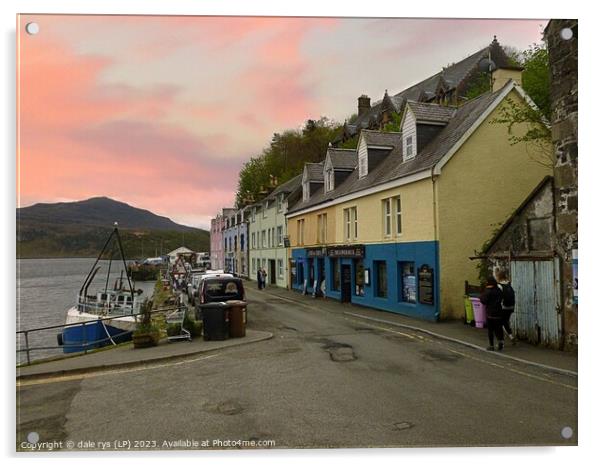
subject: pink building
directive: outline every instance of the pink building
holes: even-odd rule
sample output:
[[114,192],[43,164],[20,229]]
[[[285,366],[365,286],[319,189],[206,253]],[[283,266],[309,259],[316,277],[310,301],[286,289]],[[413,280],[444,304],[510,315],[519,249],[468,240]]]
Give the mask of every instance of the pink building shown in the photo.
[[224,208],[222,212],[218,214],[215,218],[211,220],[210,239],[210,251],[211,269],[224,269],[225,260],[224,259],[224,248],[223,233],[225,226],[226,218],[236,210],[232,208]]

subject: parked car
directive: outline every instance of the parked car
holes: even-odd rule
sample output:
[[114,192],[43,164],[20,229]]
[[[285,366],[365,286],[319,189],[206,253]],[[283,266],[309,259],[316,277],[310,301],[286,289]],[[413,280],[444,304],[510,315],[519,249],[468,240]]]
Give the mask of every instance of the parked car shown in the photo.
[[209,270],[205,272],[194,277],[193,278],[192,286],[190,292],[191,296],[190,301],[193,305],[197,304],[199,296],[199,290],[201,282],[207,278],[214,277],[233,277],[233,275],[228,273],[224,273],[223,270]]
[[200,281],[198,296],[199,298],[199,304],[203,304],[215,302],[225,302],[231,300],[245,300],[245,293],[242,279],[233,276],[228,274],[220,274],[222,275],[206,277]]

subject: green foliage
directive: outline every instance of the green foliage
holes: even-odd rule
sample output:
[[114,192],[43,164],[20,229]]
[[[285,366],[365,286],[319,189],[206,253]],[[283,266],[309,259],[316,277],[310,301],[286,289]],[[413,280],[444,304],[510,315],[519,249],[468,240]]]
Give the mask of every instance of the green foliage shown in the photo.
[[306,162],[322,162],[329,143],[340,133],[341,125],[325,117],[318,120],[308,120],[302,129],[287,130],[282,133],[275,133],[268,147],[263,150],[262,154],[252,158],[244,165],[239,175],[239,180],[236,198],[236,203],[239,207],[248,203],[257,201],[264,197],[276,184],[280,184],[301,173]]
[[[478,259],[476,267],[478,274],[480,284],[484,284],[491,273],[489,270],[489,264],[487,258],[481,258],[483,259]],[[501,223],[497,223],[495,227],[491,234],[490,238],[484,242],[479,251],[475,251],[475,255],[479,257],[483,257],[495,238],[499,232],[502,225]]]
[[509,143],[513,145],[520,143],[526,143],[528,147],[533,149],[530,155],[533,160],[547,167],[552,167],[554,162],[552,152],[550,148],[551,138],[551,131],[548,123],[550,118],[551,109],[548,53],[545,44],[534,44],[528,49],[517,55],[517,59],[524,68],[522,75],[522,87],[535,104],[537,108],[510,100],[506,101],[502,107],[500,116],[491,122],[495,124],[503,124],[507,126]]
[[359,133],[354,136],[354,137],[347,140],[343,143],[338,146],[339,148],[346,149],[356,149],[357,147],[358,142],[359,138]]
[[141,312],[139,317],[140,321],[136,329],[133,333],[136,335],[148,334],[150,333],[155,334],[159,334],[160,328],[153,322],[152,318],[153,300],[149,300],[148,298],[144,300],[141,306]]
[[390,119],[384,127],[383,130],[385,132],[399,132],[400,130],[401,120],[401,116],[398,112],[394,112],[390,114]]
[[[99,253],[111,232],[111,228],[74,224],[42,224],[29,220],[19,222],[17,236],[17,258],[59,257],[96,257]],[[209,251],[209,233],[203,230],[195,229],[188,231],[140,230],[132,230],[120,228],[119,232],[121,237],[125,255],[127,259],[140,259],[168,252],[180,246],[184,245],[195,251]]]
[[491,82],[489,74],[484,72],[478,72],[472,80],[471,78],[470,84],[467,88],[465,94],[465,98],[469,100],[473,99],[487,92],[491,89]]

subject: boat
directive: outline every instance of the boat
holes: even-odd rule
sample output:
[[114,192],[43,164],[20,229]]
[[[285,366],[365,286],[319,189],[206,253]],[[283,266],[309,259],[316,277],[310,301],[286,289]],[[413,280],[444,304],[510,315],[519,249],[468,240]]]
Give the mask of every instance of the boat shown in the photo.
[[[75,353],[110,345],[114,345],[131,340],[133,332],[137,326],[141,303],[139,297],[141,291],[135,291],[130,278],[126,264],[117,224],[114,228],[80,288],[75,305],[67,310],[65,325],[61,333],[57,336],[58,342],[63,348],[63,353]],[[98,264],[111,243],[111,252],[103,288],[90,295],[88,289],[101,268]],[[113,287],[109,288],[110,275],[115,248],[117,244],[123,266],[120,277],[115,280]],[[124,269],[126,271],[127,285],[124,281]]]

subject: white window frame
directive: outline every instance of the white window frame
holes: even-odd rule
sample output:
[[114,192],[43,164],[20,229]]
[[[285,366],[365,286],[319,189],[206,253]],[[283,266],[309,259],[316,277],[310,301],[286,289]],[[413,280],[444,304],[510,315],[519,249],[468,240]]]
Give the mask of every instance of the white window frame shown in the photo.
[[346,208],[345,210],[344,208],[344,226],[345,238],[348,242],[351,238],[351,231],[350,208]]
[[278,274],[278,278],[282,279],[284,276],[284,263],[283,259],[278,259],[277,262]]
[[261,248],[265,248],[266,246],[266,230],[262,230],[261,235]]
[[383,214],[383,230],[385,238],[391,237],[392,233],[392,220],[393,222],[392,213],[392,205],[391,198],[387,198],[382,200],[383,206],[382,210]]
[[282,195],[278,195],[277,198],[277,212],[282,212],[283,202],[283,197]]
[[396,196],[392,199],[394,200],[395,214],[395,231],[397,236],[401,236],[403,232],[402,215],[402,211],[401,196]]
[[300,245],[304,245],[304,219],[301,219],[297,220],[297,244]]
[[282,246],[283,244],[283,226],[278,226],[276,230],[277,234],[277,246]]
[[414,142],[413,135],[412,135],[405,137],[405,146],[406,150],[405,151],[406,159],[410,159],[414,158],[416,154],[415,153],[413,149],[414,147]]

